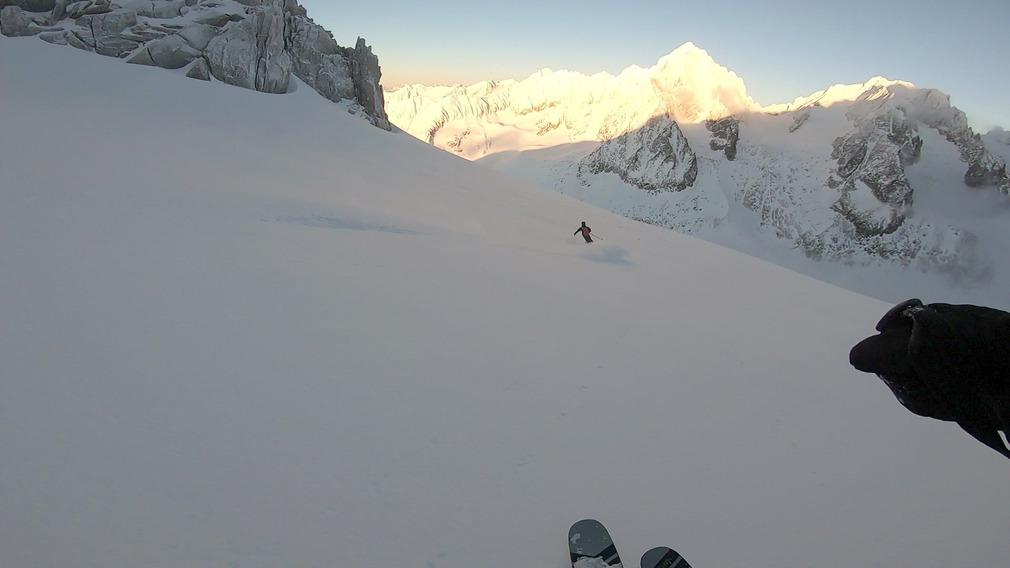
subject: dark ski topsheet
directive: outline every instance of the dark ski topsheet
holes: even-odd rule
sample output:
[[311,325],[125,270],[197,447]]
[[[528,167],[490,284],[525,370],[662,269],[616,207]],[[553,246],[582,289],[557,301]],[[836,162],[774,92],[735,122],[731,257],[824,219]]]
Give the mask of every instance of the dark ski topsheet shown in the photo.
[[597,559],[610,566],[621,566],[621,560],[607,529],[598,521],[591,519],[584,519],[573,524],[569,532],[569,549],[573,566],[582,559],[586,558]]
[[691,568],[690,564],[678,553],[673,549],[666,547],[658,547],[650,550],[643,555],[641,559],[641,568]]

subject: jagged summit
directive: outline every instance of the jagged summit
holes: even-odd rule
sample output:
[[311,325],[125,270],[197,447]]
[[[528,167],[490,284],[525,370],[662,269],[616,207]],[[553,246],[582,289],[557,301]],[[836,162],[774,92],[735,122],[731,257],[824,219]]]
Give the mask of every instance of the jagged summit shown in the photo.
[[736,113],[756,110],[758,106],[747,93],[743,80],[733,72],[717,63],[706,51],[688,42],[662,58],[649,70],[653,86],[663,99],[666,112],[680,122],[701,122],[705,120],[722,118]]

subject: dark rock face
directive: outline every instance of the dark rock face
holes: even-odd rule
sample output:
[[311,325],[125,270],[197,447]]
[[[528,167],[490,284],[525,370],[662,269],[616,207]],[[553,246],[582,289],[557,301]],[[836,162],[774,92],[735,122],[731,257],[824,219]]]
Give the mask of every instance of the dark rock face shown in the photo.
[[1004,195],[1010,194],[1010,177],[1004,161],[991,153],[986,149],[979,135],[973,132],[967,124],[967,118],[963,112],[949,106],[949,97],[936,89],[922,89],[913,102],[918,111],[915,117],[929,127],[934,128],[959,149],[961,160],[968,165],[964,178],[965,184],[971,187],[995,187]]
[[997,185],[1003,194],[1010,194],[1010,183],[1005,162],[994,156],[983,148],[974,158],[969,161],[969,165],[964,177],[966,185],[973,187],[990,186]]
[[371,49],[362,38],[358,38],[356,45],[350,56],[352,82],[355,88],[356,99],[367,109],[384,109],[383,93],[379,84],[381,73],[377,57],[373,55]]
[[733,117],[726,117],[721,119],[713,121],[711,120],[706,122],[706,127],[712,134],[712,139],[709,144],[711,149],[717,151],[722,150],[727,159],[731,161],[735,160],[737,153],[737,145],[739,141],[740,134],[739,127],[739,121]]
[[223,82],[268,93],[285,93],[288,88],[292,69],[291,58],[284,46],[284,14],[279,6],[267,6],[253,12],[246,18],[223,29],[222,33],[210,41],[204,54],[213,77]]
[[[905,210],[911,203],[913,190],[904,172],[904,166],[916,162],[922,144],[915,123],[908,120],[900,109],[889,109],[856,122],[857,130],[834,141],[831,156],[836,162],[835,174],[827,184],[839,190],[841,195],[831,208],[853,224],[858,235],[871,236],[894,233],[905,220]],[[877,206],[860,207],[853,195],[865,187],[878,203],[888,206],[886,212],[881,212]]]
[[578,174],[581,180],[586,174],[613,173],[626,182],[651,193],[681,191],[694,184],[698,174],[697,157],[676,123],[666,114],[649,119],[641,129],[626,133],[607,141],[578,163]]
[[0,33],[9,36],[38,36],[49,43],[67,45],[140,64],[172,69],[188,68],[186,76],[204,79],[213,78],[226,83],[269,93],[287,93],[293,75],[333,102],[349,100],[359,104],[371,122],[380,128],[391,129],[384,107],[378,59],[361,38],[354,48],[339,47],[329,32],[311,21],[296,0],[173,0],[131,3],[126,9],[108,0],[54,1],[0,0]]
[[351,76],[350,49],[339,46],[329,32],[304,18],[293,17],[288,20],[286,36],[289,49],[293,55],[292,61],[293,73],[330,100],[355,99],[355,87]]
[[[826,184],[842,194],[831,207],[853,226],[857,235],[862,238],[893,234],[905,222],[908,210],[913,204],[913,189],[905,174],[905,168],[919,161],[923,142],[919,134],[920,126],[934,129],[957,147],[967,167],[964,180],[969,187],[995,186],[1004,194],[1010,193],[1010,182],[1004,162],[986,150],[980,139],[968,126],[963,112],[950,107],[946,95],[934,90],[920,90],[908,93],[896,87],[895,92],[905,96],[904,104],[893,103],[894,94],[875,98],[871,96],[854,104],[847,116],[853,123],[854,131],[833,141],[831,156],[838,165]],[[876,201],[858,199],[854,197],[866,189]],[[881,211],[880,204],[886,206],[886,211]]]

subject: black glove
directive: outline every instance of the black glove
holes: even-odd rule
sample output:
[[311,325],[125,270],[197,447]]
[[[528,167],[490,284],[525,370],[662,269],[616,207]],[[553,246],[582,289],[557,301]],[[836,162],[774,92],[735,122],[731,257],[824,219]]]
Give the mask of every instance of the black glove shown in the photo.
[[1009,458],[1010,454],[998,431],[1010,432],[1010,314],[995,309],[971,305],[956,305],[937,303],[925,305],[918,299],[911,299],[895,306],[886,313],[876,327],[879,334],[865,339],[852,348],[849,355],[850,363],[858,370],[877,374],[894,393],[899,402],[915,414],[957,423],[973,437]]

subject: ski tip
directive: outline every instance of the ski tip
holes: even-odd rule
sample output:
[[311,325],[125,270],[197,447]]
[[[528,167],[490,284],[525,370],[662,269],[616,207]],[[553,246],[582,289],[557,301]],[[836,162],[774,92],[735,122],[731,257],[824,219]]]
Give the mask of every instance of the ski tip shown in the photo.
[[646,552],[641,559],[641,568],[691,568],[690,564],[681,555],[671,548],[667,547],[656,547]]
[[590,529],[596,530],[605,529],[602,523],[595,519],[587,518],[588,519],[583,519],[572,524],[569,533],[571,535],[580,531]]
[[595,519],[584,519],[573,524],[569,532],[569,548],[573,568],[622,568],[621,560],[610,534],[602,523]]

